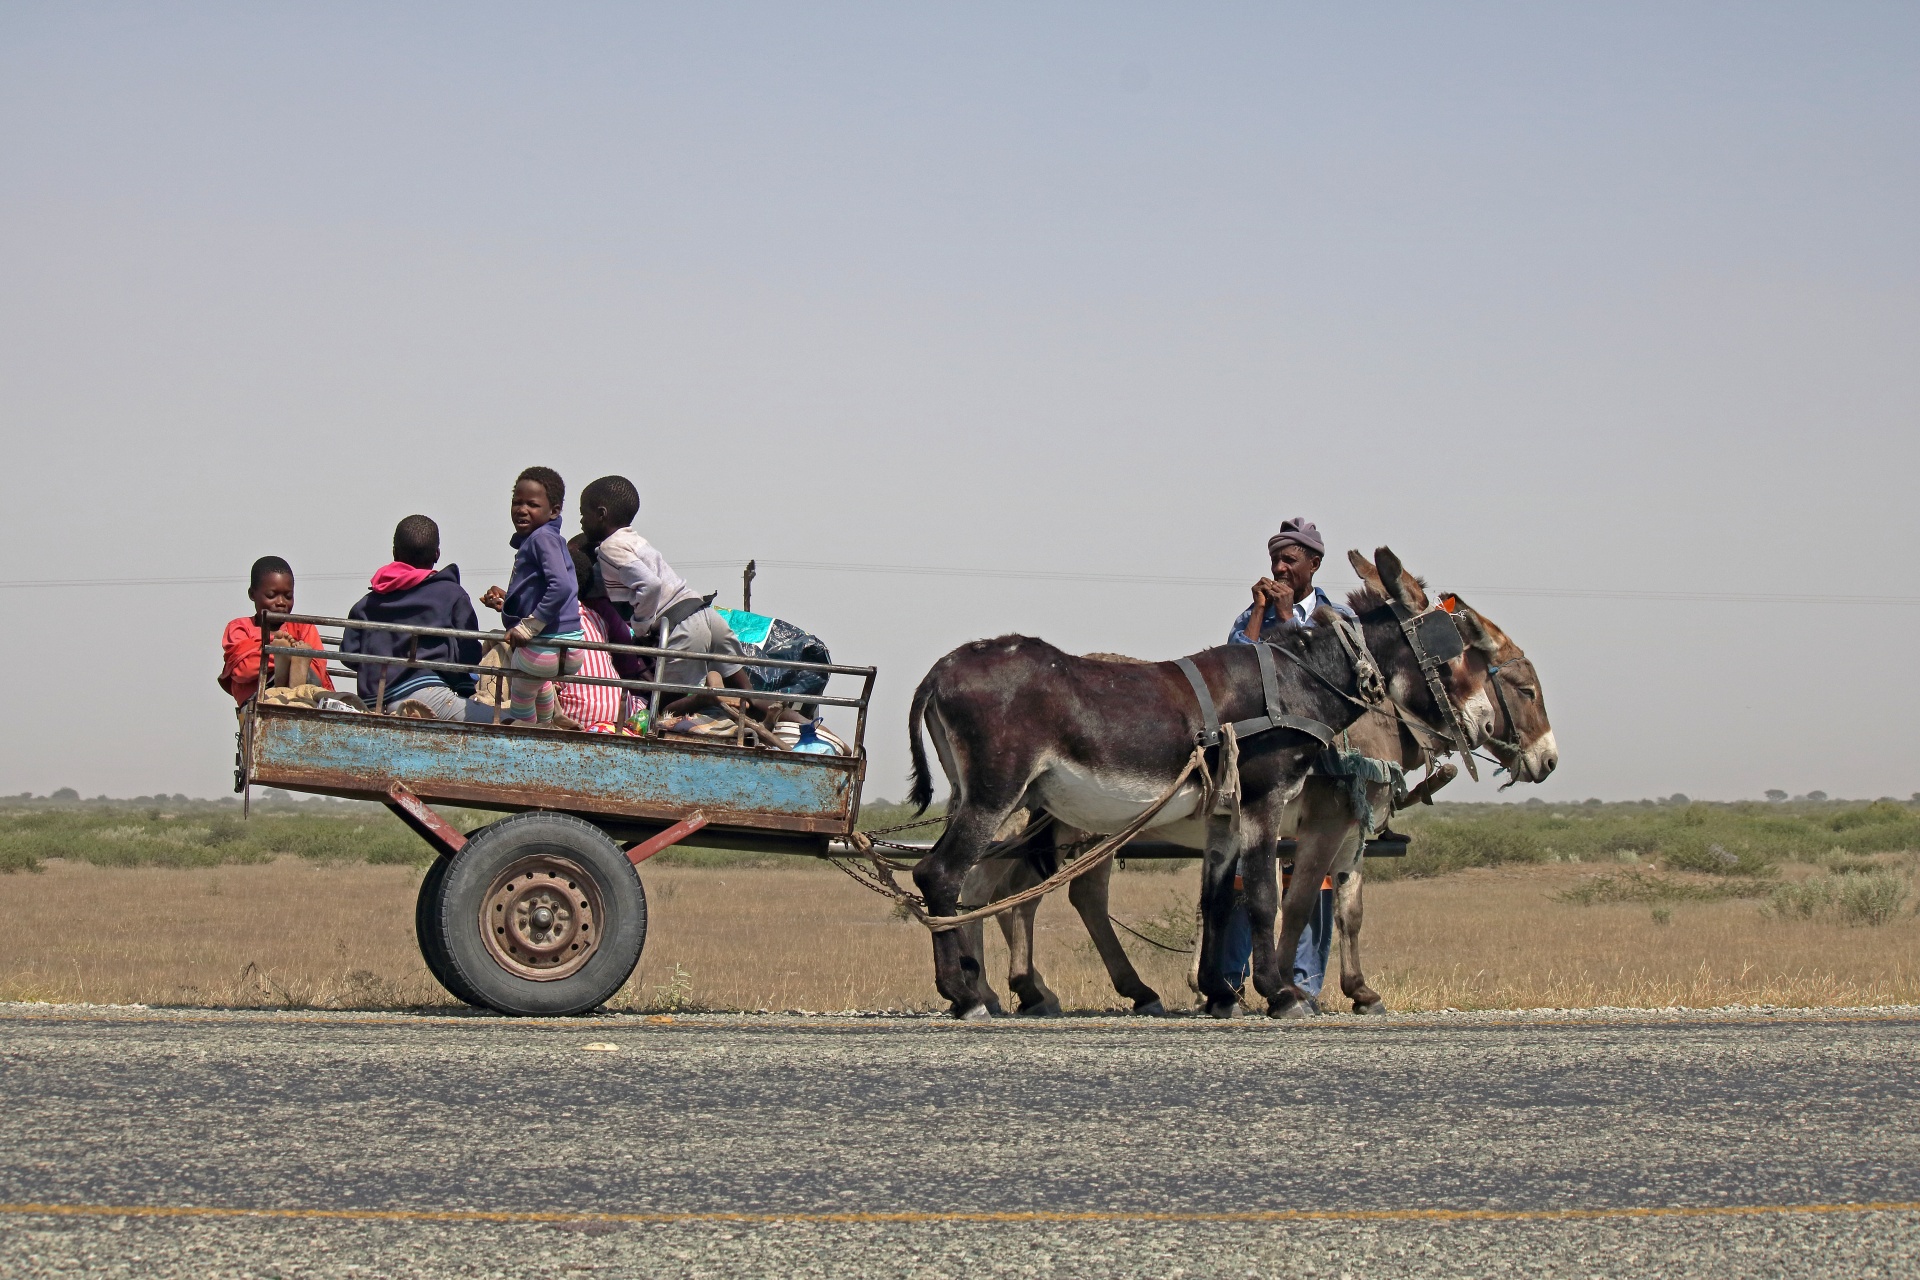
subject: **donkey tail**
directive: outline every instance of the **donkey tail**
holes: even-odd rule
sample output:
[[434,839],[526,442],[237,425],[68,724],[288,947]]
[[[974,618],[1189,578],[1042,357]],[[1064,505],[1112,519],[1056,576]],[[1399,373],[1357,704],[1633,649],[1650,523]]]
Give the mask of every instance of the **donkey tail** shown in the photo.
[[933,696],[940,665],[936,665],[923,679],[916,689],[910,705],[909,726],[911,765],[911,786],[909,800],[915,807],[915,816],[925,812],[933,800],[933,782],[929,768],[922,733],[925,710]]

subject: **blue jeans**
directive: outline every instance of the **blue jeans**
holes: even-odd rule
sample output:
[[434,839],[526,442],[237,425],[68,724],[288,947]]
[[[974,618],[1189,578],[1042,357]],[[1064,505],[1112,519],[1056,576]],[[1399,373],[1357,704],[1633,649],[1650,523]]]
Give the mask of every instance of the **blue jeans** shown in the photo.
[[[1321,888],[1315,907],[1299,940],[1293,963],[1293,982],[1317,1000],[1323,986],[1333,927],[1334,893],[1332,889]],[[1244,895],[1237,894],[1222,944],[1219,972],[1233,988],[1242,986],[1248,977],[1251,956],[1252,926]]]

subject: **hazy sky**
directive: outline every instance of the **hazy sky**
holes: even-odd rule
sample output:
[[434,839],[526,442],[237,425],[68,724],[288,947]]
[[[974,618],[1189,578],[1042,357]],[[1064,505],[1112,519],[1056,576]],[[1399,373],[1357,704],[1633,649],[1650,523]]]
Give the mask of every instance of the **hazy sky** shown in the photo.
[[474,591],[504,578],[510,480],[526,464],[634,477],[645,498],[639,526],[698,584],[737,604],[739,561],[761,559],[755,603],[818,632],[841,660],[880,667],[868,795],[903,792],[906,698],[933,659],[966,640],[1018,629],[1068,647],[1171,657],[1222,641],[1282,517],[1310,515],[1333,543],[1325,584],[1349,581],[1340,550],[1389,543],[1437,585],[1460,590],[1524,644],[1542,671],[1563,760],[1551,781],[1508,798],[1746,797],[1769,787],[1902,797],[1920,787],[1920,694],[1908,676],[1920,614],[1913,494],[1920,387],[1920,10],[1911,5],[309,5],[11,4],[0,7],[0,414],[11,515],[0,553],[9,716],[0,791],[223,794],[230,784],[233,709],[214,683],[222,623],[245,610],[245,568],[263,552],[293,561],[303,610],[345,612],[408,512],[432,514]]

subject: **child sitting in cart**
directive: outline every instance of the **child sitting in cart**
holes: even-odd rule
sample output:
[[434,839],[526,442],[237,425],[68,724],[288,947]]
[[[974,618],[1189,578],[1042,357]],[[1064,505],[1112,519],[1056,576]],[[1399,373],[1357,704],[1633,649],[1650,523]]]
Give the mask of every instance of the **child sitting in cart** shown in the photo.
[[509,513],[516,532],[509,542],[516,552],[508,588],[490,587],[480,603],[502,613],[511,650],[508,721],[552,726],[556,710],[554,676],[577,674],[583,660],[583,650],[557,648],[550,642],[583,639],[578,600],[578,585],[560,519],[565,490],[563,478],[547,467],[527,467],[516,480]]
[[[248,597],[254,606],[254,614],[230,620],[222,636],[223,666],[217,679],[220,687],[234,697],[237,706],[255,695],[261,682],[261,624],[265,613],[292,613],[294,606],[294,575],[288,562],[279,556],[264,556],[255,561],[251,569]],[[276,684],[292,686],[315,685],[329,690],[333,688],[323,661],[268,654],[268,675]],[[316,628],[310,623],[281,623],[269,638],[273,645],[321,650],[321,638]]]
[[[614,732],[625,721],[626,695],[618,686],[565,682],[557,684],[558,725],[564,727],[567,719],[582,728]],[[597,607],[608,603],[590,584],[594,566],[589,556],[570,542],[569,547],[577,579],[582,585],[580,608],[583,635],[589,641],[607,643],[610,639],[604,616]],[[612,655],[600,649],[581,650],[580,676],[607,679],[620,678]],[[621,623],[620,636],[610,638],[615,643],[633,643],[618,614],[607,608],[614,622]]]
[[[610,599],[630,619],[636,644],[655,645],[663,619],[669,626],[665,649],[746,658],[746,654],[726,621],[669,566],[656,548],[629,526],[640,508],[638,491],[631,481],[618,475],[598,478],[581,491],[580,522],[585,539],[596,555],[599,577]],[[659,679],[664,683],[701,686],[710,670],[718,674],[725,688],[752,689],[752,682],[742,663],[677,657],[664,662]],[[720,704],[716,694],[689,694],[671,700],[663,711],[677,715]]]
[[[393,560],[372,575],[369,592],[349,610],[349,620],[471,631],[478,631],[478,619],[471,599],[461,584],[457,565],[435,570],[441,552],[438,524],[425,515],[410,515],[396,525],[392,543]],[[392,711],[411,700],[442,720],[491,720],[493,708],[467,701],[474,689],[473,675],[384,663],[356,663],[346,657],[346,664],[357,669],[358,696],[370,709]],[[343,632],[340,653],[414,658],[422,661],[478,665],[481,655],[481,641],[349,627]]]

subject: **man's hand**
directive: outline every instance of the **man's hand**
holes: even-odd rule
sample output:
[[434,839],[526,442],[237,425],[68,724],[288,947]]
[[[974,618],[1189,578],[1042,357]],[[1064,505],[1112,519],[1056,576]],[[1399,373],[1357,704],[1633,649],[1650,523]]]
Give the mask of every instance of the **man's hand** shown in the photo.
[[1294,593],[1291,583],[1264,577],[1252,586],[1252,612],[1245,630],[1248,639],[1258,641],[1262,635],[1267,607],[1272,606],[1281,622],[1285,622],[1294,606]]
[[481,596],[480,603],[484,606],[497,612],[503,610],[506,599],[504,589],[498,586],[492,586]]
[[1292,609],[1295,602],[1294,590],[1291,583],[1271,578],[1262,578],[1253,588],[1255,605],[1270,604],[1279,612],[1283,614]]

